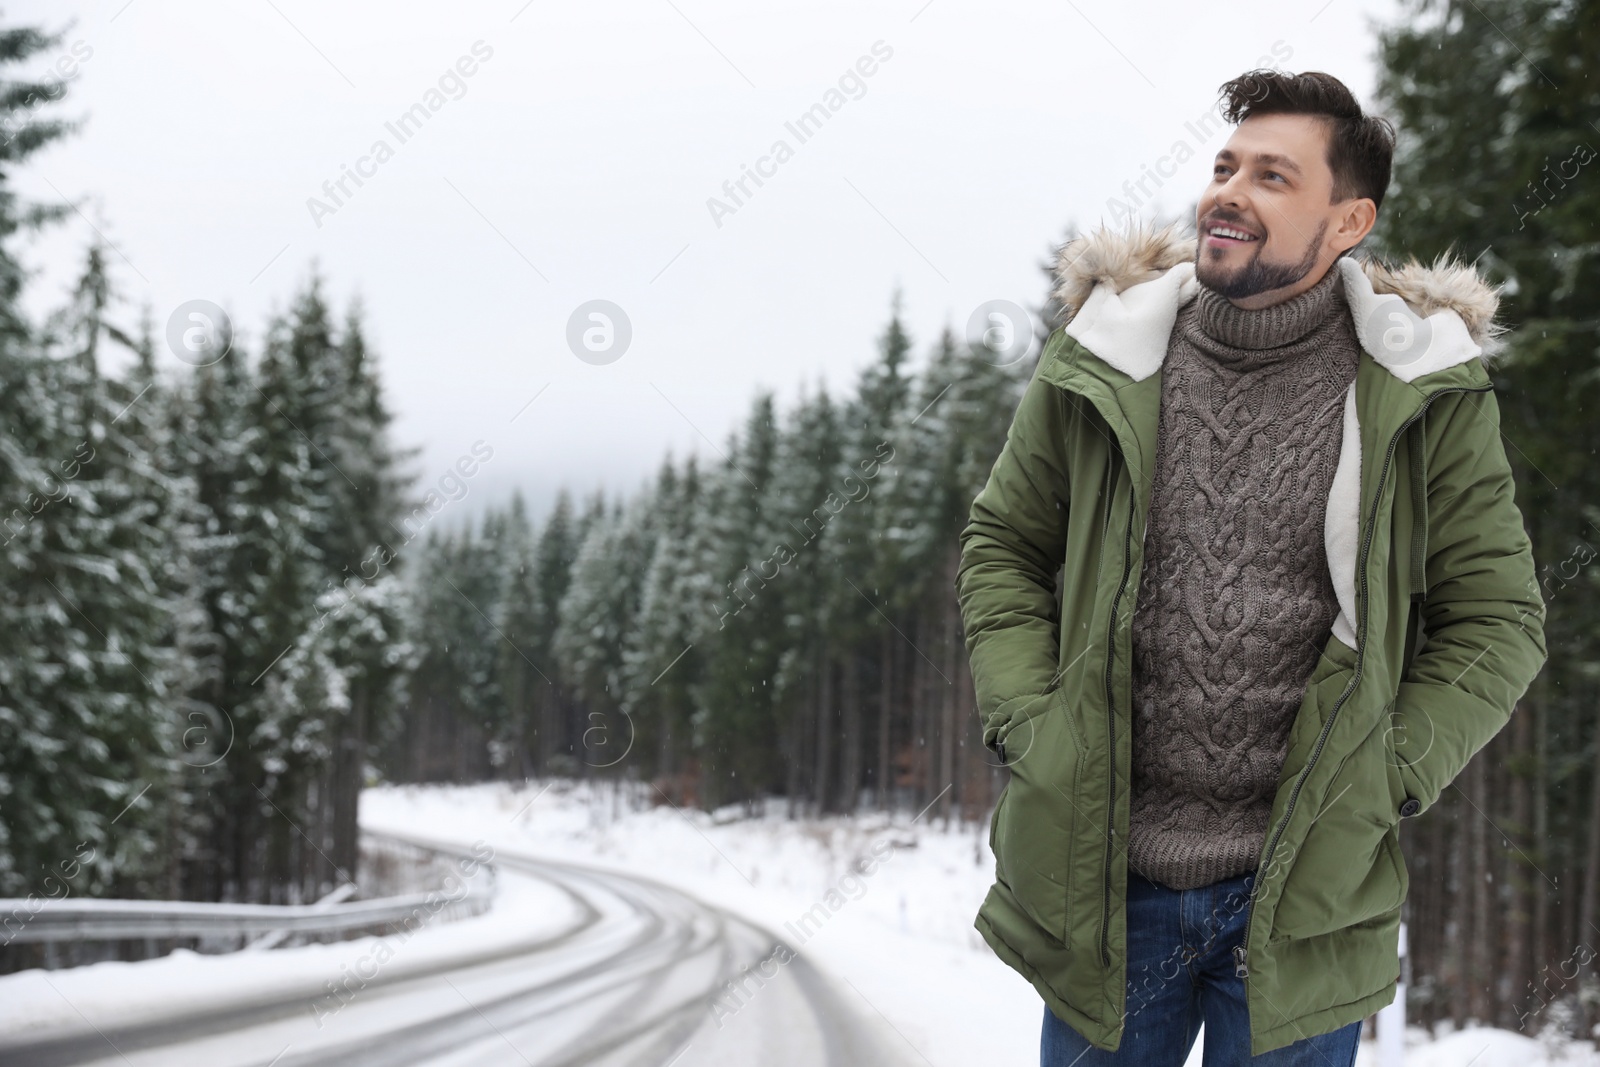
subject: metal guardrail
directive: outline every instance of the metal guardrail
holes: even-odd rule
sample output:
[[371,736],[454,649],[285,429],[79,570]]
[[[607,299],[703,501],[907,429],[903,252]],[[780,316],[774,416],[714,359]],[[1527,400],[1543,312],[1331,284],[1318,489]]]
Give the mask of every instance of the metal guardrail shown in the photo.
[[434,918],[459,919],[484,913],[493,901],[496,880],[493,866],[486,866],[463,883],[466,891],[454,896],[437,891],[346,902],[291,905],[54,898],[0,899],[0,945],[134,939],[209,938],[246,939],[253,936],[330,933],[413,922],[419,925]]

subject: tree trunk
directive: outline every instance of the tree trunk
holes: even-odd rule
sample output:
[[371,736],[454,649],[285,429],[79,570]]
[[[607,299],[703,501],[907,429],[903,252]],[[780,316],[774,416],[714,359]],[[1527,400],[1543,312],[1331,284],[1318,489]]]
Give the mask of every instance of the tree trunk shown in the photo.
[[880,644],[880,678],[878,743],[875,793],[876,807],[886,812],[890,807],[889,768],[890,739],[895,658],[895,645],[892,640],[893,635],[888,629],[881,631]]
[[831,810],[830,777],[831,727],[832,723],[831,694],[832,666],[824,652],[820,654],[817,675],[820,681],[816,706],[815,803],[818,814],[823,814]]
[[862,755],[861,704],[861,683],[858,660],[853,650],[846,655],[843,667],[842,725],[839,810],[848,814],[856,812],[859,802]]
[[[333,863],[351,878],[355,878],[359,855],[358,809],[366,758],[370,695],[370,685],[361,680],[352,687],[350,710],[343,723],[332,763],[332,780],[329,799],[332,803],[332,846],[330,856]],[[327,872],[336,884],[344,879],[339,870]]]
[[[944,664],[940,705],[941,711],[940,734],[940,765],[942,781],[938,785],[942,792],[939,808],[939,814],[948,828],[956,786],[955,747],[957,700],[957,692],[952,678],[958,673],[955,667],[956,649],[959,643],[960,621],[957,601],[952,597],[944,597],[943,624],[938,654]],[[947,560],[945,571],[947,587],[953,587],[955,560],[953,556]]]
[[1492,868],[1490,863],[1486,822],[1487,786],[1487,761],[1474,756],[1469,765],[1465,790],[1472,802],[1462,816],[1467,820],[1469,848],[1468,872],[1470,880],[1467,898],[1471,918],[1467,943],[1470,957],[1468,996],[1470,1018],[1488,1025],[1495,1015],[1491,989],[1493,981],[1492,928],[1491,912]]
[[[1548,799],[1550,787],[1548,775],[1548,704],[1545,698],[1548,671],[1544,671],[1535,687],[1538,692],[1538,698],[1530,702],[1530,710],[1533,714],[1536,750],[1534,767],[1535,775],[1533,826],[1534,839],[1543,847],[1550,841]],[[1550,915],[1548,887],[1547,883],[1539,885],[1533,901],[1533,950],[1535,960],[1546,960],[1550,958]],[[1589,1032],[1585,1019],[1583,1032]],[[1543,854],[1550,855],[1552,851],[1546,849]],[[1592,864],[1586,869],[1593,870]]]

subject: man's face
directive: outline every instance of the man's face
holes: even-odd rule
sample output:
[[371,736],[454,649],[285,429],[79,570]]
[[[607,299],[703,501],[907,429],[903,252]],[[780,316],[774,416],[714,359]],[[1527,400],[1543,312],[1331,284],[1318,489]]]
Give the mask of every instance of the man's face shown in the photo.
[[[1321,119],[1308,115],[1271,114],[1245,118],[1215,158],[1213,176],[1198,202],[1196,279],[1242,306],[1268,306],[1312,287],[1342,250],[1353,246],[1370,228],[1370,220],[1354,234],[1349,218],[1354,200],[1330,204],[1333,176],[1327,164],[1327,133]],[[1243,238],[1215,232],[1219,228],[1243,233]],[[1329,226],[1339,226],[1333,240],[1328,239]]]

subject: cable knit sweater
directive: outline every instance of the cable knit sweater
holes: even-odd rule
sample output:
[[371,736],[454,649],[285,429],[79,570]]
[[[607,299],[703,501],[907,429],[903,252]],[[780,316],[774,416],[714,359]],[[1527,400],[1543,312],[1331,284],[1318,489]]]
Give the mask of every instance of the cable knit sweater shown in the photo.
[[1344,395],[1356,372],[1359,348],[1337,269],[1332,269],[1311,289],[1274,307],[1244,311],[1206,286],[1178,314],[1163,367],[1156,465],[1145,537],[1145,561],[1133,618],[1132,799],[1127,863],[1134,872],[1173,888],[1191,888],[1252,871],[1259,858],[1293,719],[1338,610],[1324,548],[1324,510],[1340,449]]

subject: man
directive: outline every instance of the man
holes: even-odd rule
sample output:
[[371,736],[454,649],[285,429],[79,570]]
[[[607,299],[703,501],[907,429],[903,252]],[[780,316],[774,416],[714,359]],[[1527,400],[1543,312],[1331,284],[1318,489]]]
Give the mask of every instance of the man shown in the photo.
[[1394,131],[1328,74],[1256,71],[1224,84],[1225,116],[1235,126],[1197,206],[1197,240],[1166,230],[1088,234],[1061,250],[1057,295],[1070,320],[1050,337],[963,536],[957,583],[986,743],[1012,772],[990,825],[997,877],[974,923],[998,956],[1029,979],[1046,1002],[1040,1056],[1044,1065],[1180,1067],[1204,1022],[1204,1063],[1351,1065],[1364,1018],[1393,1000],[1398,974],[1398,921],[1408,887],[1397,823],[1430,807],[1473,754],[1501,728],[1545,660],[1544,614],[1484,361],[1497,349],[1496,292],[1464,265],[1388,267],[1346,255],[1371,231],[1390,179]]

